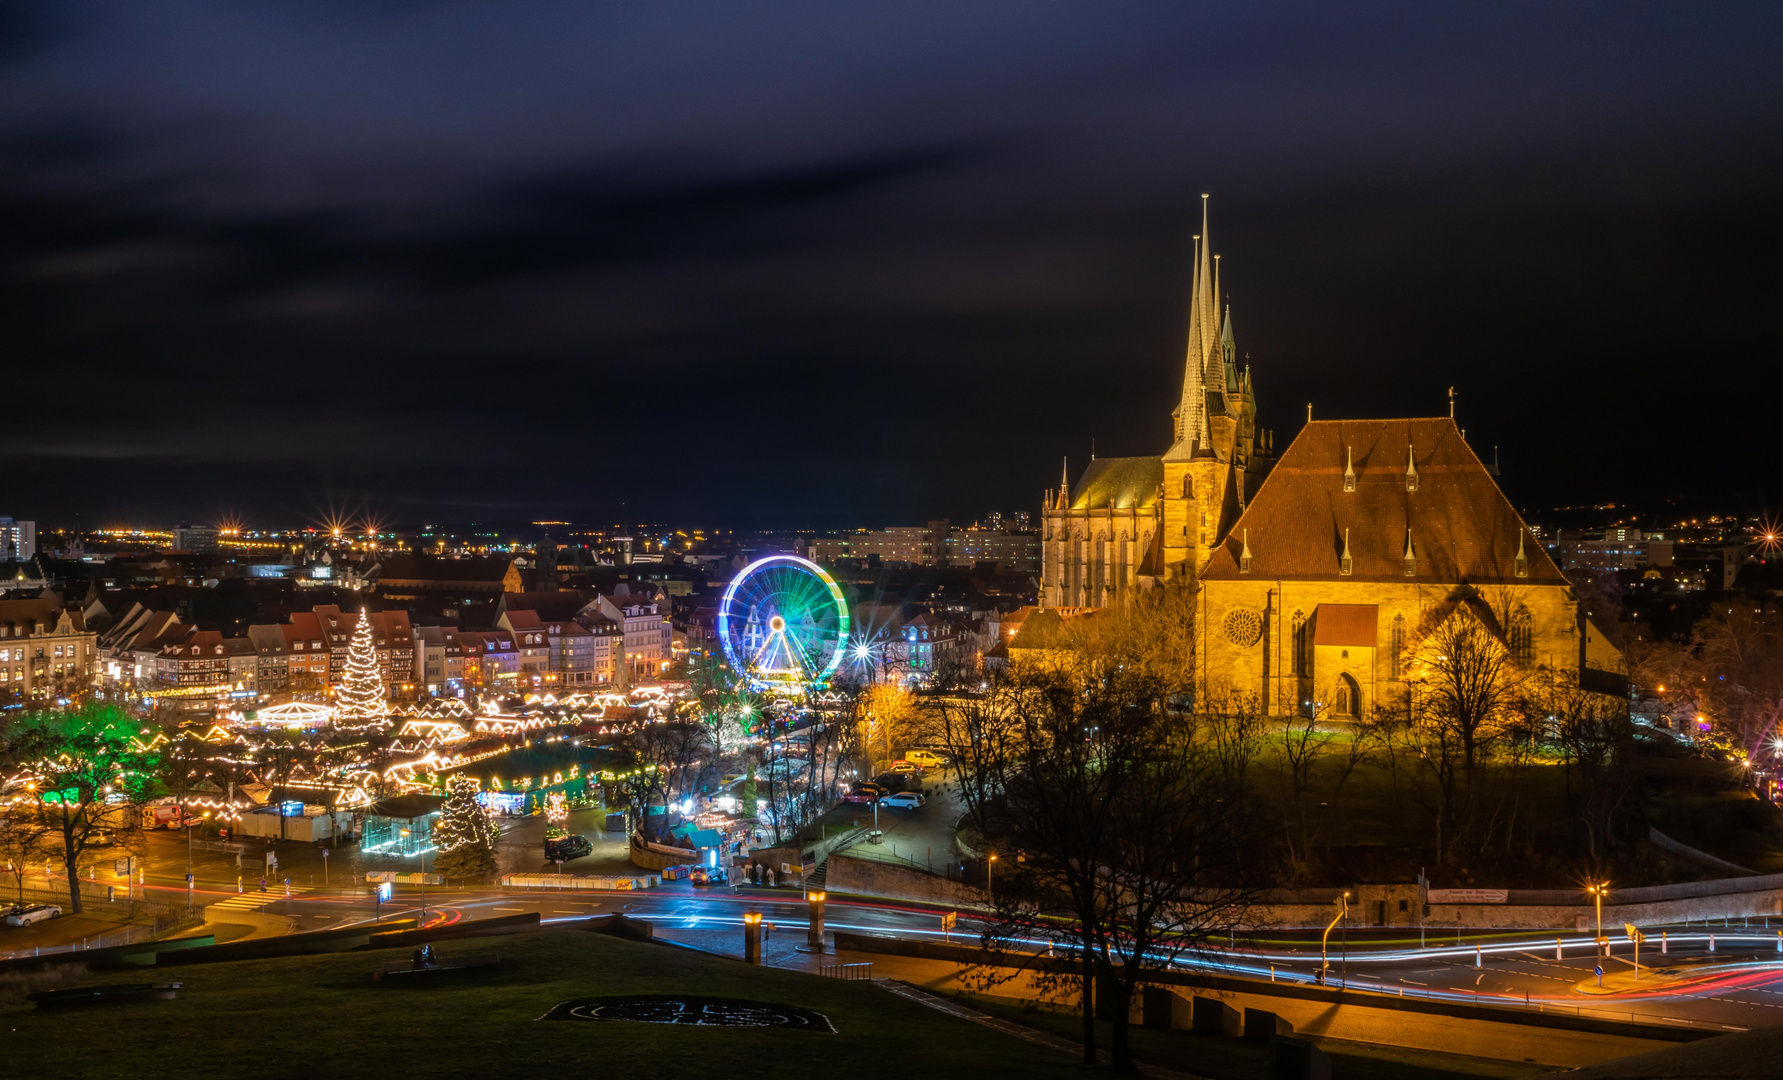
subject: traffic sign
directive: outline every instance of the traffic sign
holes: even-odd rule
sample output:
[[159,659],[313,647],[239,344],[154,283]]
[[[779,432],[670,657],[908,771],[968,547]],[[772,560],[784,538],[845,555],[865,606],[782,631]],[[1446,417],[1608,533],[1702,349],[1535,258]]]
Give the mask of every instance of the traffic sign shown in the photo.
[[941,928],[945,931],[950,931],[955,928],[957,920],[957,912],[949,912],[941,915]]
[[377,894],[379,902],[389,902],[391,898],[393,887],[391,882],[385,881],[378,884]]

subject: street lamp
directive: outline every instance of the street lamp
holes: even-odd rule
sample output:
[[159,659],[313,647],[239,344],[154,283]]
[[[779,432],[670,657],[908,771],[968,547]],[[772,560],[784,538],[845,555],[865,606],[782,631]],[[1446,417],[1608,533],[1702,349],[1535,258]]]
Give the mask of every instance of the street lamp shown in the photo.
[[995,853],[991,853],[988,858],[987,871],[987,895],[994,908],[994,865],[998,857]]
[[1322,962],[1320,976],[1320,980],[1322,984],[1328,981],[1328,973],[1329,969],[1327,945],[1329,934],[1339,921],[1347,917],[1347,901],[1350,894],[1347,890],[1333,902],[1341,906],[1339,912],[1328,925],[1321,940],[1321,954]]
[[1586,891],[1595,898],[1597,933],[1596,942],[1599,947],[1601,954],[1608,941],[1603,932],[1602,919],[1602,904],[1609,888],[1609,882],[1586,883]]

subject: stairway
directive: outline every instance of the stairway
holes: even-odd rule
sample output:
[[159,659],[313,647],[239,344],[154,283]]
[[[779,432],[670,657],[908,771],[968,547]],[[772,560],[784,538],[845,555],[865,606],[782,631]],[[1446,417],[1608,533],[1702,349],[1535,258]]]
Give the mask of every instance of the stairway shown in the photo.
[[817,866],[815,870],[804,882],[804,888],[808,891],[820,891],[826,888],[828,858],[832,855],[838,854],[866,840],[869,830],[861,828],[834,847]]

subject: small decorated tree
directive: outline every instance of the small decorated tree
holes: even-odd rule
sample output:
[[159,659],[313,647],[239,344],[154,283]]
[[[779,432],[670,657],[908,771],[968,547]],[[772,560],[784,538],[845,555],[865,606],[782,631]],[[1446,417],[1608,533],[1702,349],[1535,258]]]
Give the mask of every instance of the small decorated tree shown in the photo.
[[362,609],[348,650],[347,661],[340,689],[336,697],[336,720],[344,726],[365,726],[385,720],[389,715],[388,699],[373,639],[369,615]]
[[453,776],[447,782],[448,795],[432,832],[432,839],[439,851],[434,865],[437,871],[449,877],[478,877],[488,875],[496,869],[494,847],[499,831],[486,809],[475,800],[480,782],[467,776]]

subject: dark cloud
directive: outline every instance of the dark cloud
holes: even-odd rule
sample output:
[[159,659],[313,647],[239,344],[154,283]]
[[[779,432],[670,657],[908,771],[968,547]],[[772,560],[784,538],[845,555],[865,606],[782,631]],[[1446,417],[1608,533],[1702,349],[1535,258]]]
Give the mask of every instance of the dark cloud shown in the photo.
[[1472,439],[1502,448],[1512,494],[1530,504],[1768,483],[1769,403],[1759,387],[1783,340],[1770,311],[1780,280],[1783,93],[1773,71],[1783,14],[1754,6],[1358,10],[962,5],[865,12],[816,5],[734,12],[715,6],[219,5],[190,0],[149,9],[1,4],[0,129],[0,344],[16,409],[0,433],[13,513],[36,518],[304,513],[317,504],[373,502],[402,517],[495,514],[801,523],[910,520],[1032,505],[1067,454],[1157,452],[1179,387],[1190,240],[1207,189],[1240,343],[1253,360],[1266,423],[1289,438],[1310,399],[1322,415],[1435,414],[1455,384]]

